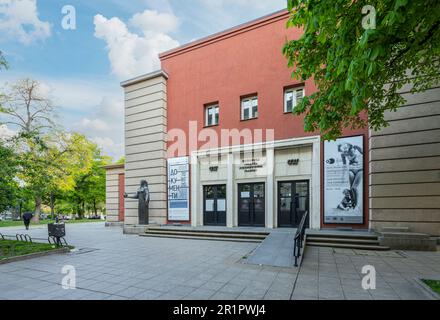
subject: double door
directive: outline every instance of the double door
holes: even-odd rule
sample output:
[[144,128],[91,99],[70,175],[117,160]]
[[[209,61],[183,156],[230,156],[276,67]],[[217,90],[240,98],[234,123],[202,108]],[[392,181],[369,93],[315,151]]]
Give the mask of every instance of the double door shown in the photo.
[[309,181],[287,181],[278,183],[278,227],[290,227],[297,228],[305,212],[309,210]]
[[265,227],[265,183],[246,183],[244,184],[238,184],[238,226],[244,226]]

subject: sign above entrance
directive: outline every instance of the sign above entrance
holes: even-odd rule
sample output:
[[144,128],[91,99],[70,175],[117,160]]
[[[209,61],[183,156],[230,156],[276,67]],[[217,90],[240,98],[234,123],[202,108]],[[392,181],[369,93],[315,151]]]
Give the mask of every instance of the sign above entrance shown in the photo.
[[188,157],[181,157],[177,158],[172,158],[168,159],[168,221],[189,221],[189,162]]
[[245,172],[257,172],[257,170],[264,168],[265,160],[266,159],[254,158],[244,158],[246,159],[242,159],[241,162],[239,169],[244,171]]
[[342,138],[335,141],[326,141],[324,145],[324,223],[353,224],[362,224],[364,219],[363,190],[363,179],[364,175],[363,166],[364,161],[363,136]]

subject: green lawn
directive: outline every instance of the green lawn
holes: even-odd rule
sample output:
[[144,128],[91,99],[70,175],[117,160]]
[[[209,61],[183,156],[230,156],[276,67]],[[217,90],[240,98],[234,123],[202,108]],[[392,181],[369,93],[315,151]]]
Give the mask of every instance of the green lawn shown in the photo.
[[[23,226],[24,228],[24,224],[23,221],[0,221],[0,228],[5,227]],[[77,220],[68,220],[64,221],[68,224],[77,223],[102,222],[103,222],[103,220],[85,219],[79,219]],[[40,220],[39,224],[34,224],[36,223],[31,222],[30,229],[34,226],[41,225],[46,225],[55,222],[52,220]]]
[[0,260],[2,260],[13,257],[18,256],[26,255],[28,254],[40,252],[49,251],[57,249],[57,247],[51,244],[33,243],[26,242],[13,240],[0,240]]
[[427,285],[435,292],[438,294],[440,294],[440,280],[427,280],[423,279],[422,281]]

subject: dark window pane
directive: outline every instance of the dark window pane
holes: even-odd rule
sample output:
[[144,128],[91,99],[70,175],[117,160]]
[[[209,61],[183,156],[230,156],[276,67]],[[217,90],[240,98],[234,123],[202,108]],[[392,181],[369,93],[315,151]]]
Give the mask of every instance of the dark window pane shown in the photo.
[[245,110],[244,108],[243,119],[249,119],[249,109],[246,108]]
[[258,108],[257,106],[253,106],[252,111],[252,116],[253,118],[258,117]]
[[208,199],[213,199],[214,197],[214,190],[212,186],[206,186],[205,189],[205,197]]

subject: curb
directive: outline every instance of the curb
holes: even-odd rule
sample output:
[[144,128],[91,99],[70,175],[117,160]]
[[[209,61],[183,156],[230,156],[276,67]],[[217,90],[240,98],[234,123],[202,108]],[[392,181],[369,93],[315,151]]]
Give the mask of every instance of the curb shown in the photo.
[[415,282],[422,291],[433,300],[440,300],[440,295],[435,292],[426,284],[422,281],[422,278],[415,278],[414,280]]
[[63,247],[65,248],[61,248],[48,251],[39,252],[20,256],[13,257],[1,260],[0,261],[0,265],[19,261],[26,260],[34,258],[47,256],[55,254],[62,254],[70,252],[69,248]]

